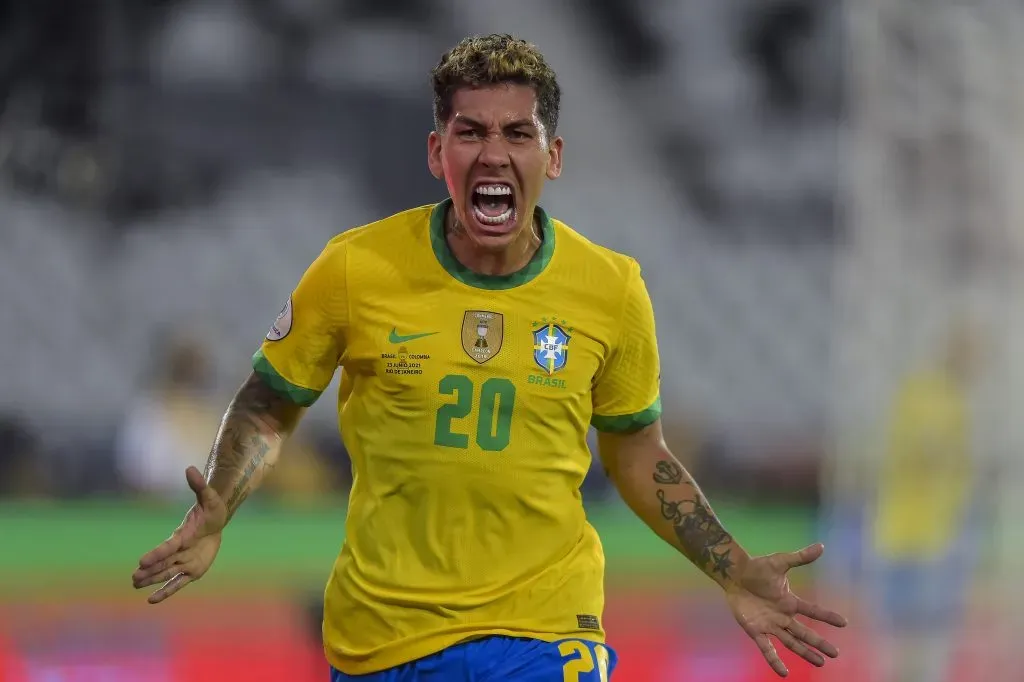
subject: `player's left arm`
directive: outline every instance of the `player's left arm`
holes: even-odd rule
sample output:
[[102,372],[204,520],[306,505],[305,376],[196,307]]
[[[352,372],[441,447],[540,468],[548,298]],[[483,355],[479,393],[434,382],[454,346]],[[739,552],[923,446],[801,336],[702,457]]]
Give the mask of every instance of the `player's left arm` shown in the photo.
[[697,483],[665,444],[660,418],[634,431],[618,432],[599,432],[599,451],[609,476],[625,502],[639,518],[663,539],[678,550],[698,568],[724,588],[729,589],[750,558],[749,554],[727,531],[712,509]]
[[594,386],[592,423],[598,431],[600,456],[607,472],[625,502],[653,531],[678,550],[707,575],[727,588],[737,570],[741,570],[749,555],[724,528],[693,479],[665,443],[661,427],[660,364],[653,307],[638,265],[632,262],[621,306],[619,335]]
[[787,570],[811,563],[819,557],[824,547],[815,544],[800,551],[753,557],[726,530],[695,481],[665,443],[661,424],[660,369],[653,308],[637,265],[632,271],[620,312],[620,335],[594,385],[592,422],[599,433],[599,451],[606,470],[624,501],[643,522],[725,590],[731,611],[745,632],[755,641],[770,665],[781,676],[788,672],[769,638],[773,637],[817,667],[838,653],[833,645],[794,617],[798,614],[836,626],[846,625],[844,617],[798,598],[789,589]]

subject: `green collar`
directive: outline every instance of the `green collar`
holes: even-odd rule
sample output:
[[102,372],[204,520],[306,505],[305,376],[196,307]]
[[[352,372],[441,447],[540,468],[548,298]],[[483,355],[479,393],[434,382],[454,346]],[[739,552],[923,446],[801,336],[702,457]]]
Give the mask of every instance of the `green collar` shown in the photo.
[[550,261],[554,251],[555,231],[551,220],[544,210],[538,206],[536,211],[541,227],[541,244],[530,261],[520,271],[507,275],[487,275],[474,272],[458,261],[452,253],[446,240],[444,224],[447,211],[453,201],[449,198],[435,205],[430,215],[430,236],[433,250],[437,259],[447,272],[462,283],[477,288],[492,290],[510,289],[527,283],[532,280],[544,270]]

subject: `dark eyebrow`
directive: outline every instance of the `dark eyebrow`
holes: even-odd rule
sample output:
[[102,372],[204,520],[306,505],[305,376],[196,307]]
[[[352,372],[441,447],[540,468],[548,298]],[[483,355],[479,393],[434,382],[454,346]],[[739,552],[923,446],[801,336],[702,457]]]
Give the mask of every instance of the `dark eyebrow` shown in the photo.
[[[453,124],[459,124],[478,129],[486,129],[486,125],[463,114],[457,114],[454,118]],[[503,126],[504,130],[524,127],[535,127],[534,120],[527,118],[512,121]]]
[[521,119],[508,123],[503,127],[507,129],[513,128],[528,127],[534,127],[534,121],[530,119]]
[[465,125],[474,128],[482,129],[487,127],[484,124],[462,114],[457,114],[454,119],[453,123]]

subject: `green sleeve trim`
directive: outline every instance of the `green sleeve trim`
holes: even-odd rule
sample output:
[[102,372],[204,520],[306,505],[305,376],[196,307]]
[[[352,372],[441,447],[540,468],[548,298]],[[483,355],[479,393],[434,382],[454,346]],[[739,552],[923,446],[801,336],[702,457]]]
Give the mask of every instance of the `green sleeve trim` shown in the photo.
[[596,429],[603,432],[620,433],[632,433],[652,424],[661,416],[662,410],[660,395],[648,408],[637,413],[617,416],[603,416],[595,414],[592,416],[591,423]]
[[322,392],[293,384],[279,374],[267,358],[261,349],[256,352],[252,359],[252,365],[256,374],[273,389],[296,404],[303,407],[309,407],[318,399]]

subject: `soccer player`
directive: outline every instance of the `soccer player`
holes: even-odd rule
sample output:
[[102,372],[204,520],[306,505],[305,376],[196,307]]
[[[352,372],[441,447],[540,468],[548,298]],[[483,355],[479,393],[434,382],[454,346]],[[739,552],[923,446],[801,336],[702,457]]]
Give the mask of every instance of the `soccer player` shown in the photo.
[[597,533],[587,522],[579,489],[592,461],[585,440],[590,424],[600,432],[600,454],[612,481],[635,514],[722,587],[729,609],[779,675],[787,674],[771,636],[819,667],[838,651],[796,615],[842,627],[844,618],[791,594],[786,572],[817,560],[823,547],[752,558],[723,528],[697,486],[662,438],[659,359],[652,306],[636,261],[595,245],[538,206],[543,186],[562,172],[563,139],[556,135],[561,93],[554,73],[536,47],[508,35],[463,39],[433,69],[435,129],[428,137],[428,168],[446,182],[450,198],[339,234],[301,278],[253,359],[253,372],[229,405],[204,474],[192,467],[185,474],[197,501],[170,538],[142,557],[132,579],[137,589],[163,583],[148,599],[159,603],[207,573],[219,549],[226,524],[273,466],[281,444],[340,368],[339,421],[354,468],[343,547],[326,584],[323,635],[333,681],[395,682],[409,680],[607,680],[616,663],[602,624],[604,558]]
[[883,682],[941,682],[947,678],[956,631],[964,614],[978,550],[979,525],[977,491],[978,467],[971,400],[982,367],[975,327],[966,319],[958,319],[952,325],[938,357],[906,374],[898,386],[889,409],[886,445],[871,506],[874,600],[878,618]]

